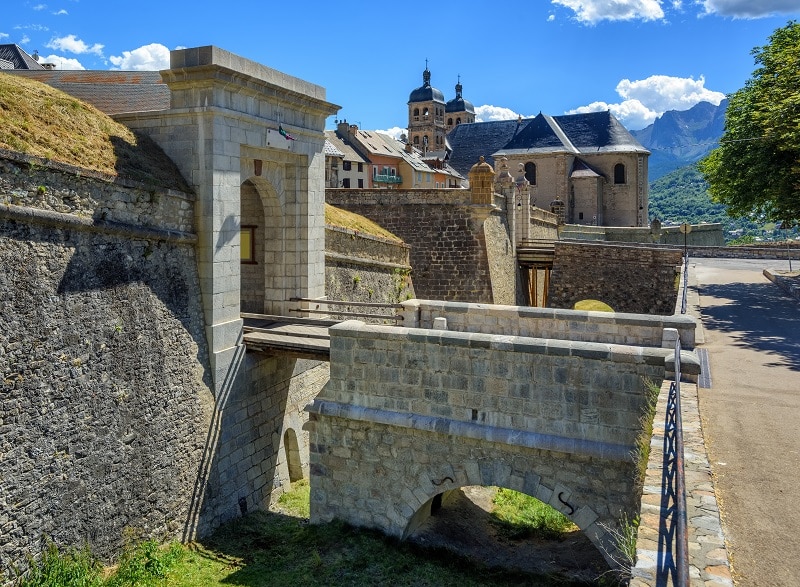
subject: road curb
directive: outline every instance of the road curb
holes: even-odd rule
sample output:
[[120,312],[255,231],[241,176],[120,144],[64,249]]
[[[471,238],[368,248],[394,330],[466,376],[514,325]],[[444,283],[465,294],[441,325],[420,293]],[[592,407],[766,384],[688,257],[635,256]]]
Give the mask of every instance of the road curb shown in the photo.
[[786,293],[797,301],[800,301],[800,284],[793,283],[793,281],[786,278],[777,273],[777,270],[771,269],[763,269],[763,275],[779,287]]

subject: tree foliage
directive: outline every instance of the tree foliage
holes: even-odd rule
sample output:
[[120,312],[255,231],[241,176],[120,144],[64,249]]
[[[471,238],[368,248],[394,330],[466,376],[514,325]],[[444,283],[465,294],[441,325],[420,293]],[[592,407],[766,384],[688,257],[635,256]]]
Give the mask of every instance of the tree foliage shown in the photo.
[[769,44],[752,50],[757,68],[744,87],[731,95],[726,115],[725,130],[719,146],[699,166],[709,184],[709,191],[713,200],[725,204],[730,215],[796,222],[800,221],[800,24],[792,21],[769,36]]

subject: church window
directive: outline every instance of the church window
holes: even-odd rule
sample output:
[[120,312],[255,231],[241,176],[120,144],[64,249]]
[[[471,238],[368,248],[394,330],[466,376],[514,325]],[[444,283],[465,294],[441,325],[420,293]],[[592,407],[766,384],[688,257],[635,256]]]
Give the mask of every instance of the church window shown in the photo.
[[413,113],[414,116],[417,117],[419,116],[419,110],[418,108],[414,108]]
[[461,120],[460,117],[456,119],[456,125],[457,125],[461,124]]
[[525,176],[528,181],[532,185],[536,185],[536,167],[535,163],[531,162],[526,162],[524,167],[525,171]]
[[429,117],[429,110],[427,107],[423,109],[423,116],[427,117],[428,115]]
[[621,163],[617,163],[614,168],[614,184],[626,184],[625,170],[625,166]]
[[419,136],[414,136],[413,143],[416,145],[420,144],[419,143]]
[[447,123],[448,126],[452,126],[453,124],[453,120],[452,118],[448,118]]

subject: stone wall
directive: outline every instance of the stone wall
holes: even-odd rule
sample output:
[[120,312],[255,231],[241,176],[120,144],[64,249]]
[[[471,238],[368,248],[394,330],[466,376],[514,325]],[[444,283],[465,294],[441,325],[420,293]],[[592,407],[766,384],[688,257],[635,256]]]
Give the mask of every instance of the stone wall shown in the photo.
[[697,321],[689,315],[678,315],[663,316],[526,307],[459,303],[415,299],[403,303],[404,326],[418,328],[433,328],[435,318],[445,318],[447,330],[453,331],[603,343],[657,347],[665,347],[664,328],[673,328],[678,331],[683,349],[694,349]]
[[[684,243],[684,237],[678,226],[663,227],[659,229],[653,229],[648,227],[590,226],[570,224],[561,228],[560,235],[562,239],[649,244],[668,244],[682,247]],[[686,235],[686,243],[690,246],[709,246],[722,247],[724,243],[723,224],[700,224],[692,226],[691,232]]]
[[[405,244],[339,227],[326,226],[326,299],[387,304],[395,304],[415,297],[414,287],[411,278],[411,267],[409,263],[409,247]],[[364,312],[365,310],[356,306],[335,306],[335,309],[347,312]],[[393,317],[396,312],[391,307],[379,310],[370,310]]]
[[641,245],[627,245],[558,241],[555,245],[555,255],[548,296],[549,307],[571,309],[576,302],[586,299],[595,299],[606,303],[618,312],[666,315],[672,314],[674,310],[683,252],[677,248],[657,247]]
[[436,495],[466,485],[499,485],[522,491],[547,502],[572,518],[600,548],[609,553],[615,548],[606,529],[617,528],[619,518],[638,509],[635,466],[629,455],[641,430],[640,420],[646,399],[642,377],[660,382],[669,350],[459,332],[371,325],[350,321],[331,328],[331,379],[311,406],[311,520],[316,523],[338,518],[360,526],[374,527],[399,537],[407,535]]
[[365,216],[395,234],[411,247],[410,257],[416,294],[424,298],[492,303],[516,303],[516,267],[513,261],[513,248],[509,239],[505,215],[490,205],[473,205],[468,190],[351,190],[327,189],[326,196],[327,203]]
[[0,292],[0,455],[0,576],[14,564],[24,564],[24,553],[38,553],[45,535],[60,544],[88,544],[102,557],[112,557],[122,544],[124,528],[140,530],[145,537],[182,538],[187,525],[214,405],[208,374],[208,358],[192,234],[176,231],[192,227],[191,195],[164,192],[37,161],[17,157],[0,161]]

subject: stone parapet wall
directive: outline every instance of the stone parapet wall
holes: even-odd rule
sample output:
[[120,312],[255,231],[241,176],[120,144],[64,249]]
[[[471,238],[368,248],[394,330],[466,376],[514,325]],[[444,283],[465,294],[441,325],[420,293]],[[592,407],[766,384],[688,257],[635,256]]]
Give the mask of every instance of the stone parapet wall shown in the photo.
[[604,302],[618,312],[665,315],[672,315],[675,305],[682,258],[682,249],[632,244],[614,244],[571,241],[556,241],[555,246],[555,255],[548,296],[548,306],[555,308],[572,308],[576,302],[586,299],[592,299]]
[[713,247],[703,247],[689,246],[688,253],[690,257],[705,258],[731,258],[754,259],[777,260],[800,260],[800,243],[793,243],[787,248],[786,243],[776,243],[772,245],[758,246],[735,246]]
[[425,298],[492,303],[516,303],[516,268],[513,261],[514,255],[504,214],[490,205],[474,205],[470,203],[469,190],[326,190],[326,199],[330,204],[366,217],[392,232],[410,246],[410,263],[413,269],[414,287],[417,295]]
[[99,223],[128,225],[159,230],[186,233],[194,233],[194,194],[151,186],[14,152],[0,150],[0,204],[11,205],[73,215]]
[[410,248],[407,244],[372,235],[362,233],[349,229],[327,225],[325,231],[325,248],[326,254],[344,256],[396,266],[409,267],[409,254]]
[[446,318],[446,328],[451,331],[518,336],[653,347],[664,347],[664,328],[676,328],[680,334],[682,349],[693,349],[695,344],[696,319],[687,315],[661,316],[636,314],[596,312],[513,306],[475,304],[414,299],[403,303],[404,327],[433,328],[435,319],[441,317]]
[[645,227],[596,226],[571,224],[562,226],[560,232],[562,238],[567,239],[627,243],[683,245],[685,241],[689,246],[724,246],[723,224],[703,224],[692,225],[691,232],[684,236],[679,226],[662,227],[657,229]]

